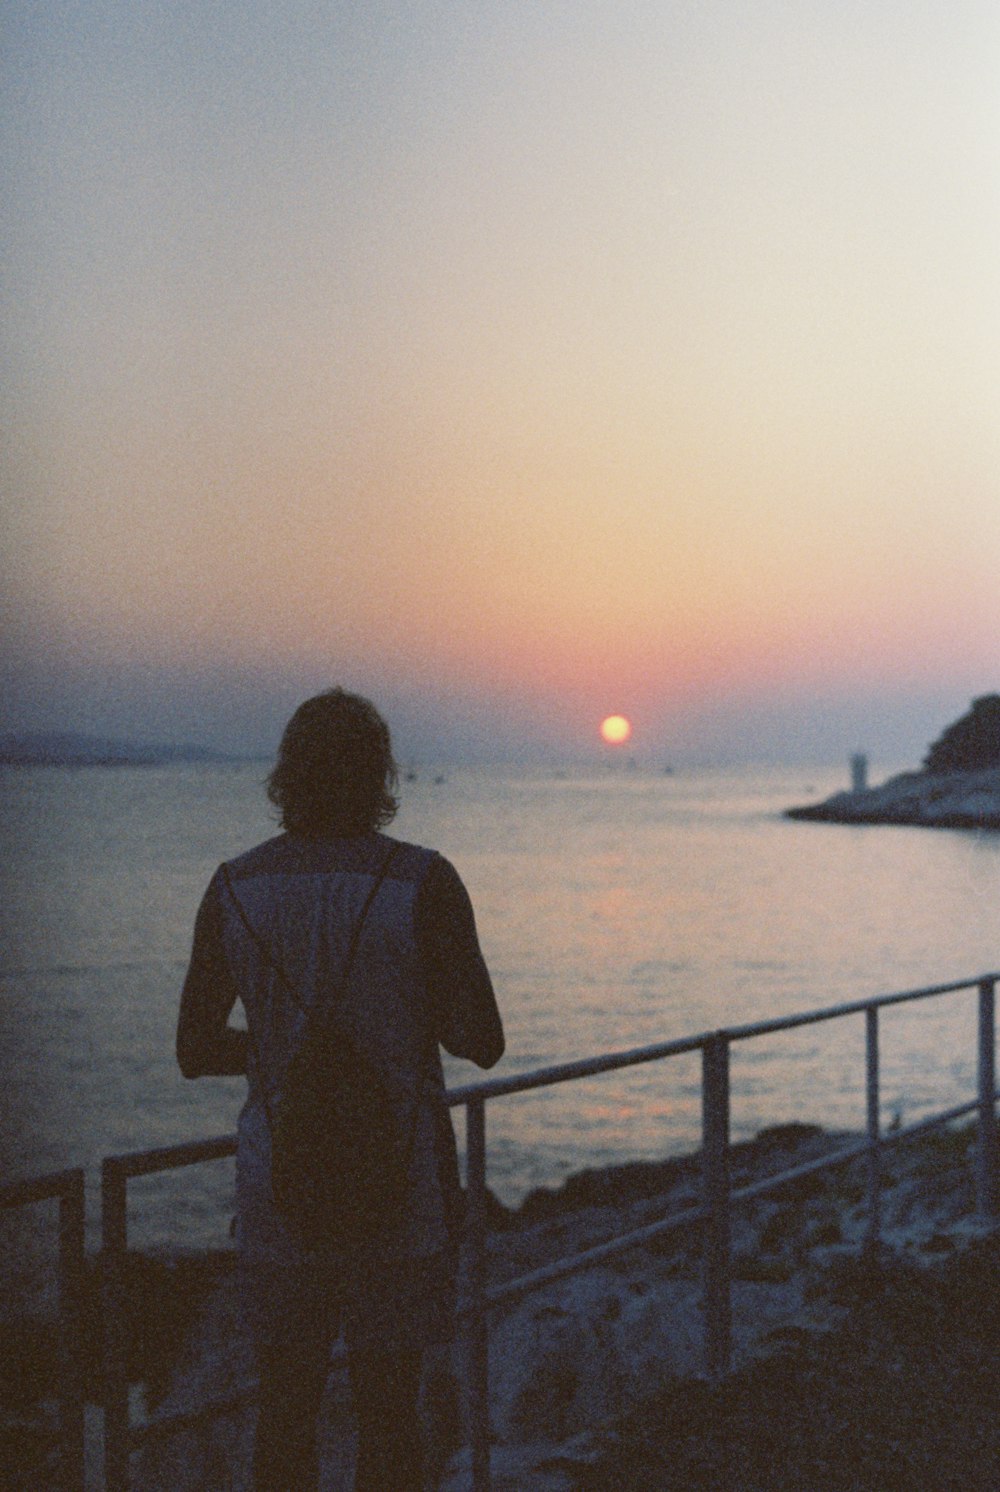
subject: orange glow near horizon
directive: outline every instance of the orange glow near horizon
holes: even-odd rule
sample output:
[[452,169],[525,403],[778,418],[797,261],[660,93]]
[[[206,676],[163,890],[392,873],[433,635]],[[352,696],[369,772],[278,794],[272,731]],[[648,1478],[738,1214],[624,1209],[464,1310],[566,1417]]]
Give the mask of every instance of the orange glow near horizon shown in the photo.
[[438,6],[411,37],[377,6],[370,23],[293,4],[294,23],[274,34],[270,7],[159,7],[155,24],[125,24],[109,50],[102,7],[81,7],[71,46],[38,7],[20,7],[13,64],[28,79],[3,142],[14,318],[5,463],[9,476],[6,662],[32,724],[104,717],[125,678],[143,678],[143,710],[197,678],[227,678],[252,718],[260,679],[347,680],[388,699],[423,699],[443,738],[464,741],[476,719],[499,749],[591,747],[610,698],[635,712],[642,751],[730,750],[734,701],[751,701],[757,719],[795,699],[835,752],[854,742],[859,700],[963,696],[995,687],[999,535],[995,270],[995,7],[973,0],[960,35],[941,6],[907,23],[907,67],[899,67],[896,30],[871,6],[846,25],[834,8],[808,7],[791,23],[777,0],[742,10],[710,0],[677,25],[671,8],[641,0],[626,28],[612,8],[583,1],[569,20],[557,6],[474,8],[461,28]]
[[601,722],[600,731],[603,740],[610,745],[620,745],[626,743],[632,735],[632,727],[630,722],[625,716],[616,714],[607,717]]

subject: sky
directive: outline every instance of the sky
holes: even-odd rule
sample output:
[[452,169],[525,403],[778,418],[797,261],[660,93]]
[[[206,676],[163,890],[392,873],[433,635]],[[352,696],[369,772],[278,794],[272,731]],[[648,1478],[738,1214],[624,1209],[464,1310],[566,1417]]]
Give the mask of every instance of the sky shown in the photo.
[[333,683],[369,694],[386,712],[404,757],[571,757],[600,752],[599,720],[620,711],[634,722],[629,752],[651,762],[842,761],[851,750],[910,765],[974,696],[1000,688],[1000,11],[993,0],[502,0],[366,0],[365,5],[304,0],[9,0],[4,17],[2,128],[4,727],[57,728],[269,751],[298,700]]

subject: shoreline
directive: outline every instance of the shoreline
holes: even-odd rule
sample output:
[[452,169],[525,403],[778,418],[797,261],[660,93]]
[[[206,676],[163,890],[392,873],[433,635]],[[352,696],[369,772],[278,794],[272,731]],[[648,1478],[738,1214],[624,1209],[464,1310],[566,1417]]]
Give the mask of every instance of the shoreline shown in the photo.
[[1000,770],[935,774],[920,771],[900,774],[875,787],[839,792],[817,804],[792,807],[784,810],[784,818],[799,820],[861,825],[870,824],[973,830],[1000,831]]

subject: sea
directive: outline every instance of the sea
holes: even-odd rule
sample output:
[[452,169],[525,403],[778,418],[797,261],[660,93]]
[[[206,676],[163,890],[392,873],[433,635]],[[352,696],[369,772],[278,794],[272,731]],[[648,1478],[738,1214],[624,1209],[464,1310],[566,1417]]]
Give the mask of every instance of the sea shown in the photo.
[[[847,785],[848,767],[654,771],[617,762],[583,771],[501,766],[418,771],[402,783],[402,805],[391,834],[437,848],[453,861],[468,886],[506,1029],[507,1051],[493,1074],[522,1074],[557,1063],[895,991],[976,977],[1000,968],[1000,833],[793,822],[782,811]],[[71,1166],[87,1168],[88,1242],[98,1243],[101,1158],[233,1131],[244,1091],[241,1078],[183,1080],[173,1057],[177,1008],[198,902],[217,864],[277,831],[263,788],[266,763],[18,768],[0,771],[4,853],[0,867],[0,1178],[10,1180]],[[689,1151],[700,1143],[700,1065],[693,1054],[492,1101],[487,1107],[488,1185],[509,1205],[580,1170]],[[792,1120],[851,1130],[864,1126],[864,1019],[857,1015],[737,1044],[732,1066],[732,1132],[737,1139]],[[881,1030],[883,1118],[903,1123],[975,1095],[975,992],[938,997],[884,1013]],[[129,1186],[129,1239],[134,1247],[169,1253],[227,1246],[233,1207],[233,1162],[224,1160],[136,1179]],[[16,1293],[30,1291],[55,1243],[54,1207],[42,1205],[0,1217],[3,1277]],[[483,1076],[471,1064],[447,1058],[446,1080],[456,1086]]]

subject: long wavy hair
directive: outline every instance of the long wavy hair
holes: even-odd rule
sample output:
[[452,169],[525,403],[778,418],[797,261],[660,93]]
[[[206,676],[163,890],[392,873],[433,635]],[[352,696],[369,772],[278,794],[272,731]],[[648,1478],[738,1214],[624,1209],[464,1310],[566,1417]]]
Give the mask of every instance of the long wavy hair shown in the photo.
[[393,756],[389,729],[374,705],[363,697],[334,687],[302,703],[285,727],[275,765],[267,780],[267,796],[279,811],[281,825],[287,831],[308,836],[353,835],[373,832],[391,821],[397,810],[398,768]]

